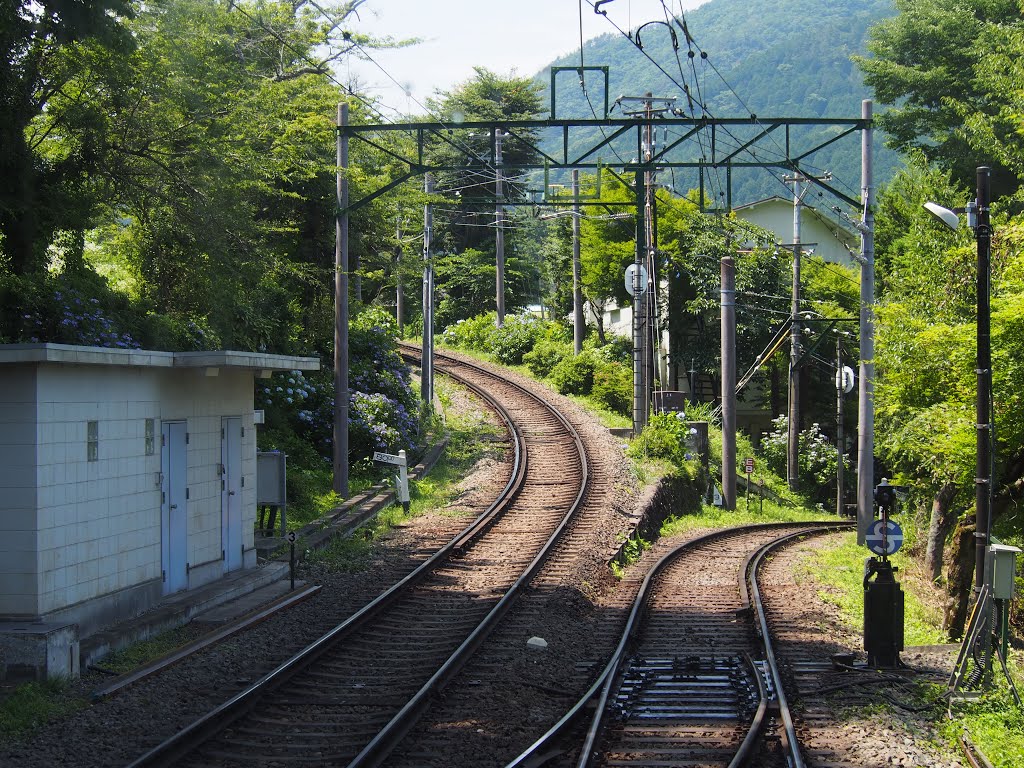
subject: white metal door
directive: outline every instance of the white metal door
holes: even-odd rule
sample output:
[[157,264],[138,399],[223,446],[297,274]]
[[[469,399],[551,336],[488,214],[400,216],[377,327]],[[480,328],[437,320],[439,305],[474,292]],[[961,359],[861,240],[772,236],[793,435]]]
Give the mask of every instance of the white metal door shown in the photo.
[[185,422],[163,422],[162,427],[161,453],[162,469],[161,498],[161,546],[164,592],[168,594],[186,589],[188,585],[187,562],[187,430]]
[[227,417],[222,420],[221,495],[222,523],[222,544],[225,572],[236,570],[242,567],[242,512],[241,467],[242,427],[240,417]]

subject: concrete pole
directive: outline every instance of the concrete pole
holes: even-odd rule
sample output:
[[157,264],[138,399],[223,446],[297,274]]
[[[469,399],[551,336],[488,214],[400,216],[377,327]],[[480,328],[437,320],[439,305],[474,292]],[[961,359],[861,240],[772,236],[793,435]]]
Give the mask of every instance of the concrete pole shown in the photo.
[[[874,197],[872,161],[872,129],[869,124],[862,132],[862,213],[860,304],[860,351],[858,405],[858,479],[857,501],[858,509],[858,544],[864,545],[867,528],[873,520],[873,501],[874,405],[873,400],[874,366],[874,224],[873,219]],[[862,118],[868,121],[872,120],[872,100],[863,100],[862,105]]]
[[731,253],[721,258],[721,348],[722,370],[721,396],[722,400],[722,499],[724,509],[733,511],[736,507],[736,355],[735,276],[735,260]]
[[644,372],[643,294],[641,288],[641,269],[646,251],[646,225],[644,220],[645,200],[645,173],[636,173],[636,200],[637,206],[636,229],[636,247],[634,264],[632,325],[633,335],[633,434],[638,436],[646,425],[648,411]]
[[840,518],[844,513],[844,490],[845,486],[844,447],[844,395],[843,364],[841,342],[842,336],[837,334],[836,351],[837,372],[836,377],[837,403],[836,412],[837,477],[836,513]]
[[345,130],[348,124],[348,103],[342,103],[338,105],[337,122],[337,163],[336,190],[337,198],[335,268],[334,388],[335,392],[333,435],[333,490],[345,499],[348,495],[349,467],[348,455],[349,447],[348,421],[349,417],[349,342],[348,329],[349,313],[348,298],[349,276],[349,235],[348,136]]
[[976,337],[977,347],[976,458],[976,563],[975,588],[979,593],[985,582],[985,559],[991,536],[992,470],[992,429],[990,407],[992,372],[990,326],[990,270],[992,230],[990,220],[990,168],[982,166],[976,170],[977,194],[977,225],[975,230],[977,245],[977,328]]
[[799,312],[800,306],[801,239],[801,213],[802,197],[801,188],[802,176],[796,175],[788,179],[793,182],[794,197],[793,220],[793,262],[791,320],[791,341],[788,390],[787,476],[788,488],[793,491],[799,490],[799,453],[800,407],[799,372],[797,365],[800,356],[801,332]]
[[[421,399],[428,410],[432,409],[433,397],[433,275],[431,246],[433,218],[432,213],[432,205],[429,201],[424,205],[423,286],[423,322],[421,368]],[[425,192],[429,197],[433,192],[433,175],[427,172],[424,183]]]
[[573,234],[573,315],[574,337],[574,354],[578,355],[582,352],[585,329],[581,276],[580,231],[581,221],[579,175],[578,169],[573,169],[572,174],[572,183],[574,204],[572,228]]
[[504,291],[505,277],[504,208],[503,203],[504,193],[502,141],[505,135],[499,127],[495,132],[495,154],[496,176],[495,187],[496,207],[496,291],[497,327],[503,327],[505,312],[505,304]]
[[398,329],[398,334],[400,338],[404,336],[404,288],[402,276],[402,243],[401,245],[402,233],[401,218],[399,215],[396,219],[396,239],[397,245],[395,265],[396,287],[396,318]]

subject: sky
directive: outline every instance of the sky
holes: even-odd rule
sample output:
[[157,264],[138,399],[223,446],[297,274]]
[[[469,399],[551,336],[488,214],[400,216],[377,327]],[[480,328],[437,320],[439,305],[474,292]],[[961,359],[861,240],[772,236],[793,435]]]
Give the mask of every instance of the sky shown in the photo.
[[608,17],[595,14],[593,9],[594,0],[368,0],[359,10],[359,19],[351,25],[354,31],[399,39],[421,37],[421,44],[400,50],[370,52],[377,64],[356,61],[341,65],[340,78],[344,83],[354,78],[365,92],[402,114],[423,113],[426,98],[439,89],[446,91],[474,76],[473,66],[482,66],[502,75],[533,76],[557,57],[579,49],[581,4],[584,40],[606,33],[619,34],[612,22],[626,31],[650,20],[664,19],[664,5],[676,13],[701,6],[706,0],[612,0],[601,5]]

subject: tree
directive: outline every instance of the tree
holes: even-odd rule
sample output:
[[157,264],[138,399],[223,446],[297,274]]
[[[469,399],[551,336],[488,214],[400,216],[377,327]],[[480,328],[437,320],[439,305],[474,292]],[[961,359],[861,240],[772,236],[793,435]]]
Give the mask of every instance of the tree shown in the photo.
[[[435,208],[435,252],[452,254],[459,259],[472,250],[486,255],[495,253],[496,213],[495,184],[498,172],[495,143],[501,140],[502,150],[501,169],[505,201],[522,201],[526,198],[525,177],[516,167],[537,160],[535,131],[527,130],[499,138],[483,131],[459,129],[458,124],[467,121],[502,122],[534,118],[541,109],[538,88],[531,79],[513,75],[503,76],[477,66],[475,76],[451,91],[441,92],[428,101],[428,107],[437,118],[451,127],[444,135],[435,136],[429,148],[432,163],[452,169],[437,175],[435,189],[449,201],[445,206]],[[504,228],[507,259],[506,301],[511,308],[523,305],[535,278],[529,277],[535,266],[513,254],[526,252],[520,245],[520,226],[516,221],[522,214],[507,214]],[[494,306],[483,286],[470,288],[452,285],[451,296],[462,296],[475,303],[458,305],[457,313],[439,311],[438,322],[447,322],[477,315]],[[457,270],[447,269],[439,262],[439,291],[447,291],[442,273],[454,278]],[[490,297],[494,294],[494,279],[490,284]]]
[[[943,545],[959,515],[973,506],[976,451],[975,409],[976,387],[976,247],[972,233],[966,227],[954,233],[933,221],[920,204],[926,199],[952,201],[968,199],[969,193],[952,185],[948,174],[929,168],[918,159],[879,195],[879,240],[884,292],[877,313],[876,447],[881,458],[913,487],[929,509],[926,562],[934,577],[942,561]],[[1024,262],[1020,254],[1024,225],[996,214],[992,264],[992,310],[993,400],[996,429],[996,492],[993,507],[994,522],[1024,497],[1024,425],[1019,380],[1024,364],[1024,326],[1019,318],[1024,306]],[[952,600],[946,626],[954,637],[962,633],[967,595],[956,575],[965,571],[957,562],[949,581]],[[961,541],[972,523],[963,518],[954,540]],[[969,548],[962,556],[973,557]]]
[[[104,116],[92,106],[92,93],[104,90],[119,57],[130,51],[132,43],[124,25],[132,13],[129,0],[38,0],[7,0],[0,11],[0,54],[5,65],[0,69],[0,176],[6,180],[0,188],[0,251],[14,275],[25,275],[45,267],[45,252],[57,230],[83,228],[95,201],[88,180],[100,159]],[[53,141],[53,133],[63,137],[61,152],[40,152],[41,144]],[[30,130],[33,120],[46,113],[47,130]],[[54,105],[55,98],[62,97],[65,109]],[[81,67],[86,68],[88,77],[81,77]]]
[[[893,106],[878,117],[878,124],[890,134],[889,145],[904,152],[918,148],[930,161],[941,161],[961,183],[967,184],[973,178],[976,166],[992,163],[992,144],[1006,145],[1014,140],[1013,119],[1004,109],[1013,98],[999,87],[1012,72],[1013,51],[1018,51],[1024,20],[1018,0],[966,0],[953,4],[938,0],[895,0],[899,14],[873,26],[868,47],[874,58],[854,57],[880,102]],[[1019,187],[1020,179],[1001,158],[993,170],[993,187],[997,195]],[[964,121],[969,115],[971,122],[965,131]]]
[[995,161],[1015,175],[1018,180],[1024,179],[1024,143],[1021,139],[1024,122],[1024,90],[1020,87],[1024,79],[1024,23],[1018,18],[1016,26],[994,25],[985,28],[975,48],[986,53],[976,67],[976,85],[985,93],[989,108],[985,110],[972,110],[968,104],[957,103],[952,106],[964,122],[964,130],[968,141],[987,162]]
[[[631,303],[625,288],[623,278],[625,268],[635,261],[635,215],[636,205],[634,192],[624,179],[609,171],[602,171],[601,190],[601,201],[607,204],[604,208],[587,208],[594,212],[581,220],[581,273],[582,293],[596,320],[599,342],[604,345],[606,339],[603,321],[604,311],[609,302],[614,301],[619,307]],[[581,178],[581,189],[593,183],[591,179]],[[619,218],[624,213],[629,218]]]

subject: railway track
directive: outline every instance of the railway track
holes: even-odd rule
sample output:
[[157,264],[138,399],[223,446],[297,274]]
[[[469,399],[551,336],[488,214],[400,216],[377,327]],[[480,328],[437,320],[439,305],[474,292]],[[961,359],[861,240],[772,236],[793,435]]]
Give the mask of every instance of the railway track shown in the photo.
[[[549,764],[563,766],[737,766],[750,764],[756,756],[758,766],[803,766],[802,761],[754,575],[769,548],[794,537],[836,529],[842,525],[788,524],[745,527],[721,531],[687,542],[665,555],[648,573],[635,600],[616,653],[589,690],[555,726],[509,764],[509,768]],[[592,709],[595,713],[588,721],[585,714]]]
[[509,610],[563,534],[588,491],[588,460],[580,438],[566,419],[536,395],[483,368],[437,356],[435,368],[465,384],[503,416],[515,447],[514,470],[500,498],[467,528],[390,590],[235,696],[134,761],[130,766],[178,765],[245,766],[283,764],[377,765],[386,757]]

